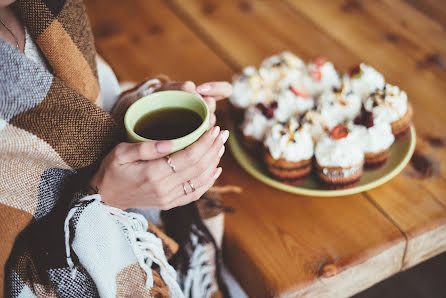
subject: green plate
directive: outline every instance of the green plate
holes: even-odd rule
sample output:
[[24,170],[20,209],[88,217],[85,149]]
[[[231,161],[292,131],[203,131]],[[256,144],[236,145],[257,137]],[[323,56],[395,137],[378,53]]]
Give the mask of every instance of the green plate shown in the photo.
[[232,125],[229,141],[229,147],[238,163],[251,175],[258,180],[272,187],[292,193],[313,196],[323,197],[344,196],[362,192],[376,187],[388,181],[401,172],[410,160],[415,149],[416,137],[415,129],[411,125],[410,135],[402,140],[396,142],[391,146],[389,158],[386,164],[381,168],[374,170],[365,170],[361,177],[358,185],[352,188],[337,190],[326,190],[322,189],[316,178],[311,175],[304,183],[297,186],[293,186],[282,183],[270,177],[262,161],[256,159],[243,149],[242,145],[239,141],[238,130],[234,129],[234,125]]

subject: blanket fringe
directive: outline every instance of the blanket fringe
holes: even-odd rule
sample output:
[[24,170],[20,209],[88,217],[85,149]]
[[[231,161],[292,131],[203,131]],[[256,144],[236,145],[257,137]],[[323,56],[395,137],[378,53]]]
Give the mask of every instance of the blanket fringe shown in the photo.
[[[150,289],[154,286],[154,282],[151,268],[153,263],[157,264],[160,269],[160,274],[172,297],[185,297],[176,279],[177,275],[175,270],[168,262],[164,253],[162,241],[152,233],[148,232],[148,223],[145,217],[136,213],[123,211],[123,210],[102,204],[103,208],[107,211],[120,226],[127,239],[140,266],[146,272],[146,287]],[[102,203],[100,195],[96,195],[98,194],[82,198],[77,205],[70,210],[65,221],[64,231],[65,235],[66,257],[67,263],[71,270],[73,279],[76,275],[76,269],[71,258],[71,254],[69,230],[69,223],[75,213],[81,205],[80,203],[88,201]]]

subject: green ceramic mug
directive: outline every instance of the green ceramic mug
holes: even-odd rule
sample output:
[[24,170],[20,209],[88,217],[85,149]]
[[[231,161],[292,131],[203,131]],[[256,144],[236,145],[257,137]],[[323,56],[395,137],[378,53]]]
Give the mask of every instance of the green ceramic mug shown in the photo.
[[196,95],[191,93],[180,91],[160,91],[143,97],[139,99],[130,106],[127,111],[124,118],[124,124],[126,129],[128,140],[131,142],[136,142],[155,141],[143,137],[135,133],[134,128],[139,119],[140,119],[146,115],[160,109],[173,108],[184,108],[189,109],[197,113],[203,120],[201,124],[197,129],[185,136],[172,140],[174,145],[171,154],[185,148],[193,143],[201,137],[209,128],[209,110],[204,100]]

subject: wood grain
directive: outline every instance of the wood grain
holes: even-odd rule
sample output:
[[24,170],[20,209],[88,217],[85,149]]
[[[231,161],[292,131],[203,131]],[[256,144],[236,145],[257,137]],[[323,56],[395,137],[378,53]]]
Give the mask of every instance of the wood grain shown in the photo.
[[443,26],[443,28],[446,28],[446,6],[444,1],[432,0],[405,0],[407,1],[404,1],[413,6],[418,10],[422,12]]
[[[371,64],[384,74],[388,80],[406,90],[415,107],[415,125],[419,134],[416,157],[403,173],[385,185],[364,194],[338,198],[312,198],[280,192],[256,181],[240,168],[229,154],[224,157],[221,184],[233,184],[243,187],[243,193],[225,196],[225,202],[236,209],[235,213],[227,216],[224,246],[226,261],[239,281],[252,297],[290,296],[348,296],[446,249],[446,173],[446,135],[443,128],[446,123],[446,71],[431,56],[437,54],[441,58],[446,56],[445,32],[441,17],[444,5],[433,1],[397,0],[364,1],[358,0],[265,0],[261,1],[175,0],[132,1],[130,6],[116,0],[86,1],[99,51],[112,65],[121,80],[139,81],[150,75],[165,73],[179,80],[229,80],[233,73],[248,65],[258,65],[264,58],[284,50],[289,50],[307,60],[317,56],[327,56],[342,72],[361,61]],[[227,103],[220,103],[218,112],[220,116],[227,114]]]
[[[382,11],[387,9],[394,12],[393,23],[405,23],[407,17],[418,15],[412,8],[399,1],[347,1],[337,0],[328,2],[322,1],[290,1],[291,5],[301,13],[318,23],[322,29],[357,54],[363,52],[372,65],[381,65],[386,78],[395,81],[407,91],[416,111],[414,122],[418,132],[423,134],[441,133],[445,122],[441,99],[446,93],[440,85],[444,82],[445,71],[435,66],[421,69],[417,67],[417,56],[422,57],[434,52],[443,52],[445,47],[433,42],[422,42],[426,39],[445,35],[431,22],[419,16],[415,22],[420,25],[414,27],[391,25],[389,20]],[[419,236],[428,231],[437,229],[443,225],[446,217],[445,203],[445,191],[446,185],[444,177],[446,154],[444,146],[433,147],[419,138],[416,158],[403,174],[377,189],[367,192],[370,197],[384,213],[388,215],[405,234],[409,241],[408,247],[419,246],[417,242],[423,240]],[[440,253],[439,245],[422,246],[427,250],[418,252],[418,255],[430,256],[435,252]],[[379,37],[390,28],[399,38],[397,44]],[[405,256],[404,264],[414,264],[420,261],[409,249]],[[431,169],[431,173],[426,176],[414,175],[420,170],[416,163]],[[400,69],[411,76],[399,76]],[[381,52],[367,50],[379,47]],[[438,34],[427,34],[435,29]],[[422,36],[418,40],[409,36]],[[412,82],[414,78],[418,79],[416,85]],[[403,10],[407,13],[395,13]]]
[[[339,198],[312,198],[281,192],[258,182],[243,171],[229,155],[224,157],[223,168],[227,175],[222,175],[221,183],[236,184],[242,186],[243,192],[225,197],[225,203],[235,208],[235,213],[227,215],[226,220],[224,246],[227,263],[250,296],[255,297],[278,296],[304,292],[308,295],[319,293],[339,293],[346,287],[359,291],[399,271],[405,246],[405,240],[397,228],[389,221],[367,200],[361,195],[357,195]],[[337,283],[339,274],[346,272],[344,276],[357,272],[355,268],[373,257],[377,257],[369,270],[374,275],[358,284],[356,279],[350,279],[344,283]]]
[[[328,35],[323,32],[303,15],[298,15],[289,7],[280,1],[244,1],[230,0],[226,1],[210,0],[166,0],[177,14],[187,20],[188,24],[197,30],[197,34],[214,46],[221,53],[238,66],[238,70],[248,65],[257,65],[267,57],[285,50],[291,51],[306,60],[319,56],[326,57],[333,61],[337,61],[338,66],[344,70],[355,64],[360,62],[360,58],[337,43]],[[342,59],[345,55],[349,56],[351,60]]]
[[230,80],[232,71],[225,63],[178,18],[159,0],[153,0],[149,1],[137,0],[127,4],[117,0],[108,1],[85,1],[94,33],[96,46],[100,54],[109,62],[121,81],[133,81],[137,82],[160,73],[168,74],[173,80],[190,80],[201,82],[212,80]]
[[[276,1],[244,2],[249,9],[241,9],[238,1],[194,1],[176,0],[170,2],[174,9],[195,28],[200,29],[196,32],[205,38],[212,40],[212,44],[238,65],[244,66],[252,64],[257,65],[263,58],[287,48],[305,59],[319,55],[327,56],[342,70],[359,61],[370,63],[384,74],[389,81],[406,89],[416,108],[415,126],[422,136],[433,133],[443,139],[442,129],[445,122],[442,99],[445,93],[444,71],[432,64],[421,67],[417,63],[433,53],[444,53],[445,45],[440,38],[434,41],[432,36],[444,37],[444,32],[440,26],[401,1],[288,1],[289,6]],[[446,213],[444,202],[445,186],[442,171],[426,176],[419,173],[425,167],[413,164],[402,175],[374,191],[368,192],[367,197],[409,240],[404,262],[399,265],[404,268],[444,249],[441,244],[419,245],[423,235],[428,232],[435,238],[440,236]],[[435,148],[420,139],[421,148],[429,150],[419,150],[427,168],[444,168],[444,147]],[[237,222],[244,225],[248,219],[240,218]],[[269,277],[272,273],[261,273],[262,278]],[[237,248],[243,247],[237,237]],[[258,266],[258,259],[249,261]],[[232,236],[232,232],[227,232],[227,240]],[[243,194],[243,200],[251,195]],[[428,99],[424,90],[429,90]],[[422,251],[409,248],[418,247]],[[253,284],[248,280],[243,284]]]

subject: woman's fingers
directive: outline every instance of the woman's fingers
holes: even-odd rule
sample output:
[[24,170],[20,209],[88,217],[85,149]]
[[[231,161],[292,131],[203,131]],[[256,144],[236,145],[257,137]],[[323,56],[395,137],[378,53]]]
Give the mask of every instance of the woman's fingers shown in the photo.
[[172,150],[173,146],[173,142],[168,140],[163,141],[144,142],[138,143],[121,143],[114,148],[110,156],[119,162],[119,164],[124,164],[139,161],[145,161],[158,159],[167,155]]
[[[210,147],[206,145],[202,145],[205,149],[205,153],[197,152],[199,159],[195,162],[189,164],[176,154],[173,155],[170,160],[170,164],[175,167],[175,173],[169,164],[169,162],[165,158],[149,162],[151,163],[141,163],[137,165],[140,169],[140,175],[144,176],[146,180],[157,184],[154,191],[156,196],[161,197],[168,195],[173,191],[175,196],[179,195],[178,191],[180,188],[181,183],[194,179],[204,174],[204,177],[210,176],[212,171],[217,167],[224,152],[224,143],[227,139],[228,131],[219,133],[219,128],[216,126],[215,131],[220,135],[212,143]],[[148,187],[152,185],[151,184],[147,184]],[[201,180],[198,180],[199,185]]]
[[215,113],[216,107],[216,100],[212,97],[204,97],[204,99],[208,107],[209,111],[211,114]]
[[208,82],[198,86],[196,89],[201,95],[206,96],[211,96],[218,100],[229,97],[232,93],[232,86],[230,83],[226,82]]
[[220,127],[216,126],[217,127],[212,128],[197,141],[193,144],[185,149],[174,154],[171,157],[172,162],[176,167],[177,172],[182,171],[191,167],[194,167],[209,150],[215,141],[221,144],[221,145],[227,141],[229,134],[228,130],[220,131]]
[[218,165],[223,154],[225,150],[225,148],[222,140],[217,140],[201,159],[198,163],[182,171],[178,172],[163,179],[160,184],[167,186],[174,186],[167,189],[176,192],[175,188],[180,189],[178,185],[189,180],[193,180],[198,179],[197,184],[194,185],[202,186],[204,178],[212,175],[212,173]]
[[212,175],[208,176],[206,180],[203,185],[199,187],[195,187],[195,191],[192,190],[187,182],[185,184],[186,190],[186,194],[184,194],[183,186],[181,184],[181,190],[182,194],[169,201],[164,206],[160,206],[162,210],[166,210],[180,206],[182,206],[197,200],[215,183],[215,181],[220,175],[222,171],[222,168],[218,168],[214,170]]
[[210,115],[210,125],[211,127],[215,125],[216,121],[215,110],[216,112],[216,100],[212,97],[204,97],[204,99],[208,107]]
[[210,117],[209,122],[211,127],[215,125],[216,123],[216,118],[215,114],[211,114]]
[[[188,194],[193,192],[193,189],[198,189],[206,185],[209,181],[215,175],[218,163],[211,166],[205,171],[199,174],[198,176],[194,177],[180,178],[182,179],[175,181],[177,182],[172,189],[168,190],[162,190],[168,193],[168,197],[172,198],[176,198],[184,194],[184,190]],[[169,202],[169,198],[165,201]],[[169,185],[164,183],[163,185]]]
[[168,82],[162,85],[157,91],[176,90],[178,90],[192,93],[196,93],[196,86],[194,82],[190,81],[186,81],[184,82]]

